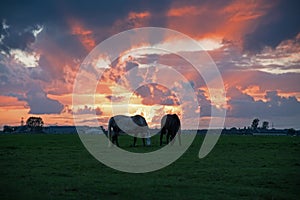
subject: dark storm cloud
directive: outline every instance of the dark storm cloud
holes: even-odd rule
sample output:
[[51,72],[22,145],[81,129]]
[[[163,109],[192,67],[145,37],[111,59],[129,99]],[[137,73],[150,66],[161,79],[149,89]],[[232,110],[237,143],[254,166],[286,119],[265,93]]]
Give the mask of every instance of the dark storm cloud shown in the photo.
[[48,98],[45,92],[38,86],[32,86],[30,90],[23,96],[18,95],[17,98],[21,101],[26,101],[30,109],[29,114],[60,114],[62,111],[64,107],[59,101]]
[[28,68],[21,66],[16,63],[11,63],[7,62],[7,58],[3,56],[0,56],[0,92],[2,95],[14,97],[18,98],[19,101],[25,101],[30,109],[29,114],[60,114],[63,109],[63,105],[59,101],[48,98],[46,92],[42,88],[40,80],[35,80],[30,78],[31,76],[36,77],[35,73],[44,73],[42,72],[38,72],[36,68]]
[[222,74],[223,80],[231,87],[235,87],[237,86],[244,90],[250,86],[259,86],[262,91],[275,90],[279,90],[282,92],[290,93],[293,92],[299,92],[300,90],[299,86],[300,82],[300,74],[298,73],[271,74],[269,73],[258,71],[245,71],[247,70],[241,71],[236,71],[230,70],[232,71],[222,72]]
[[0,49],[7,53],[9,53],[9,50],[12,49],[19,49],[24,50],[28,48],[31,44],[35,42],[35,38],[32,32],[33,29],[34,31],[34,28],[26,29],[28,30],[18,31],[14,29],[14,31],[11,31],[12,28],[9,28],[6,30],[3,29],[3,26],[1,26],[0,31],[0,33],[3,38],[1,43],[0,44]]
[[[93,30],[95,39],[97,43],[100,42],[113,34],[110,30],[114,23],[118,19],[123,19],[127,17],[128,13],[133,12],[142,12],[146,10],[152,13],[162,13],[169,8],[170,1],[161,1],[158,3],[152,3],[149,1],[106,1],[60,1],[56,0],[52,1],[40,1],[36,0],[28,1],[11,1],[2,1],[0,8],[0,16],[1,22],[6,19],[6,23],[11,27],[7,30],[4,30],[1,25],[0,34],[5,36],[3,42],[4,44],[0,46],[1,49],[6,51],[10,48],[17,48],[24,49],[35,40],[31,30],[36,28],[37,25],[44,25],[46,30],[51,38],[55,38],[60,41],[62,46],[73,43],[72,38],[67,38],[63,35],[70,35],[68,19],[80,20],[87,28]],[[155,17],[156,15],[154,14],[154,17],[150,19],[151,26],[164,26],[164,19]],[[128,27],[124,26],[124,30],[128,29]]]
[[144,85],[138,88],[135,92],[135,94],[141,97],[142,97],[142,103],[145,105],[180,105],[180,104],[175,94],[173,93],[168,89],[160,85],[156,84],[147,84],[149,85]]
[[24,67],[22,67],[17,63],[11,62],[10,63],[8,58],[7,57],[0,54],[0,83],[0,92],[2,95],[6,95],[10,93],[19,93],[25,91],[26,91],[27,85],[31,81],[29,77],[29,69]]
[[295,37],[300,31],[300,14],[299,10],[300,6],[300,2],[296,0],[281,0],[277,5],[269,11],[267,15],[266,15],[261,19],[259,24],[256,28],[255,31],[245,36],[244,40],[244,46],[246,50],[257,51],[261,49],[266,46],[276,47],[281,41]]
[[[82,60],[95,45],[116,33],[137,27],[146,26],[168,27],[187,34],[196,38],[209,37],[210,33],[220,33],[220,37],[234,40],[240,37],[244,39],[243,43],[246,50],[257,51],[266,46],[277,47],[279,43],[287,39],[295,37],[300,31],[299,2],[281,0],[274,6],[269,7],[264,4],[274,4],[274,1],[216,1],[212,2],[204,1],[144,1],[136,0],[98,1],[46,0],[48,1],[33,0],[27,1],[5,0],[0,3],[0,50],[9,54],[12,49],[18,49],[28,52],[33,51],[39,55],[37,68],[29,68],[17,62],[12,56],[0,53],[0,95],[15,96],[21,101],[25,101],[33,114],[49,114],[62,113],[63,105],[56,100],[49,98],[46,94],[67,94],[71,92],[77,69]],[[228,87],[237,87],[244,90],[251,86],[260,86],[260,92],[265,94],[265,101],[258,101],[249,95],[237,90],[237,94],[230,99],[229,103],[231,107],[228,116],[235,117],[284,116],[299,116],[299,101],[294,97],[280,97],[281,93],[299,93],[299,73],[274,74],[257,71],[266,67],[250,63],[252,59],[246,56],[242,58],[244,52],[235,52],[227,50],[230,46],[225,46],[218,54],[212,55],[217,64]],[[189,63],[175,55],[160,55],[154,54],[146,56],[139,60],[139,64],[159,63],[171,66],[189,81],[193,80],[193,88],[197,89],[206,85],[201,76]],[[139,87],[136,91],[146,105],[179,105],[178,100],[171,90],[157,87],[148,87]],[[139,84],[147,77],[135,62],[128,61],[122,65],[123,68],[112,67],[112,73],[108,73],[106,78],[117,83],[121,78],[122,72],[128,72],[129,81],[126,86],[134,86]],[[199,90],[197,96],[200,106],[200,116],[210,116],[212,106],[210,101],[203,90]],[[78,110],[76,114],[102,113],[102,111],[86,106]],[[122,97],[107,95],[106,98],[114,101],[123,101]],[[299,69],[298,59],[296,64],[292,66],[273,66],[289,69]],[[36,38],[34,32],[42,26],[43,30]],[[191,106],[188,111],[194,114],[198,109]],[[266,60],[281,57],[274,56],[260,59]],[[115,51],[120,45],[118,44],[111,48]],[[147,14],[147,17],[138,17],[142,13]],[[234,91],[230,91],[228,97],[230,98]],[[173,78],[168,76],[164,74],[165,79]],[[268,55],[275,55],[272,50]],[[285,49],[281,52],[289,52]],[[265,92],[270,90],[274,92]]]
[[0,46],[1,50],[8,52],[10,48],[16,49],[20,49],[24,50],[31,44],[36,40],[31,30],[36,30],[38,25],[46,23],[48,18],[50,18],[56,15],[55,9],[53,9],[53,2],[48,2],[34,1],[28,2],[20,1],[16,1],[2,1],[0,8],[0,17],[1,23],[5,22],[9,26],[6,30],[2,25],[0,29],[0,34],[4,36],[3,42]]
[[277,91],[268,91],[265,95],[266,101],[258,100],[256,101],[252,96],[243,93],[236,88],[230,88],[227,95],[232,97],[228,102],[230,108],[227,113],[227,117],[240,117],[245,118],[262,117],[266,117],[270,118],[275,117],[300,117],[300,102],[294,97],[285,97],[279,96]]
[[[215,1],[212,3],[193,1],[168,1],[168,0],[156,2],[150,1],[107,1],[60,1],[56,0],[52,1],[42,1],[34,0],[23,2],[25,1],[1,1],[0,12],[1,23],[5,19],[9,27],[9,36],[1,26],[0,33],[5,36],[3,43],[5,44],[0,44],[0,48],[6,51],[10,48],[18,48],[23,49],[29,46],[35,39],[31,30],[35,30],[37,25],[45,25],[45,32],[66,50],[71,50],[75,53],[80,50],[79,54],[85,55],[85,52],[76,45],[76,38],[70,34],[68,19],[71,18],[79,21],[84,24],[86,28],[93,31],[92,35],[95,39],[97,44],[113,34],[117,33],[112,28],[117,20],[126,19],[130,12],[141,12],[148,11],[152,14],[147,25],[156,26],[168,27],[168,20],[166,16],[167,11],[172,7],[179,8],[183,6],[187,7],[190,6],[207,7],[209,13],[215,10],[221,9],[232,3],[231,1]],[[259,23],[255,30],[251,33],[245,36],[245,49],[250,50],[260,49],[266,45],[275,46],[283,40],[293,37],[300,31],[300,15],[298,11],[299,5],[299,1],[284,1],[282,0],[268,12],[260,18]],[[128,21],[125,20],[116,31],[124,31],[131,27]],[[201,30],[197,30],[196,32],[203,30],[203,21],[198,19]],[[213,17],[212,14],[207,16]]]
[[205,91],[201,90],[198,90],[197,96],[198,102],[200,106],[200,116],[202,117],[207,116],[211,116],[211,101],[207,99],[207,97],[205,95]]

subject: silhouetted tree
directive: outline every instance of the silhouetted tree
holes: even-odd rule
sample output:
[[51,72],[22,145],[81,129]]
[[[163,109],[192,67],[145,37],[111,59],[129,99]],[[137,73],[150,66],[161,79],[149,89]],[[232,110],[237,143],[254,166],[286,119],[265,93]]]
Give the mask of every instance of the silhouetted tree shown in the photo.
[[32,132],[42,131],[42,126],[43,128],[44,123],[41,117],[29,117],[26,122],[26,125],[30,128]]
[[262,125],[262,129],[268,129],[269,127],[269,122],[268,121],[264,121]]
[[236,127],[232,127],[230,130],[230,133],[233,134],[237,134],[238,133],[238,129]]
[[289,130],[288,128],[287,134],[290,135],[295,135],[296,131],[295,129],[291,128]]
[[256,118],[252,121],[251,128],[255,130],[256,130],[259,124],[259,121],[261,121],[257,118]]

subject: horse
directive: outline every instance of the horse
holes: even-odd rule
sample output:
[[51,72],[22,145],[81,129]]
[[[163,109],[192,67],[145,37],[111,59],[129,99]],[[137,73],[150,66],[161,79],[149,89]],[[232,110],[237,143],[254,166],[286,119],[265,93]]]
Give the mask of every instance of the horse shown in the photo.
[[164,118],[161,119],[161,123],[160,140],[160,146],[162,146],[162,142],[163,136],[164,135],[166,134],[166,141],[168,145],[169,141],[170,140],[171,140],[171,144],[173,144],[175,140],[173,140],[178,132],[178,135],[179,145],[181,145],[181,140],[180,136],[181,132],[181,125],[179,117],[175,114],[168,114],[162,117]]
[[[142,139],[144,147],[145,145],[145,135],[149,136],[149,130],[148,125],[144,117],[140,115],[130,116],[121,115],[118,115],[114,116],[109,119],[108,128],[108,136],[112,143],[118,146],[119,148],[118,137],[121,133],[130,133],[134,135],[133,147],[134,146],[136,146],[137,136],[138,134],[142,134],[143,138]],[[150,145],[150,138],[147,138],[147,145]]]

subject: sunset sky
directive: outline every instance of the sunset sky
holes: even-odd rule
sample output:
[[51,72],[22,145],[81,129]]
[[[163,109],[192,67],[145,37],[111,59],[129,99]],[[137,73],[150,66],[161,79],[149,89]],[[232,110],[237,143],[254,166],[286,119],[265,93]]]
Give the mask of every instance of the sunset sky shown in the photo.
[[[96,120],[101,125],[106,125],[111,115],[111,102],[116,101],[117,113],[121,113],[123,96],[130,95],[128,114],[143,114],[151,127],[157,127],[162,116],[167,113],[176,113],[187,116],[185,123],[189,124],[189,116],[199,116],[200,128],[205,128],[210,120],[210,111],[212,106],[220,110],[226,110],[225,127],[240,127],[249,126],[254,118],[258,118],[262,121],[267,121],[276,128],[300,128],[300,5],[298,1],[281,0],[267,1],[164,1],[54,1],[1,1],[0,8],[0,130],[5,125],[19,125],[22,117],[26,120],[30,116],[41,116],[46,125],[73,125],[74,114],[80,118],[82,125],[90,125]],[[168,47],[191,56],[198,56],[205,50],[214,62],[221,73],[226,94],[226,105],[213,104],[210,96],[206,84],[187,62],[173,53],[140,51],[135,45],[120,54],[118,59],[111,61],[101,57],[93,64],[101,67],[110,66],[98,81],[95,97],[95,104],[91,105],[82,98],[82,103],[73,107],[72,102],[73,88],[77,73],[83,60],[101,42],[120,32],[140,27],[161,27],[178,31],[194,39],[203,48],[186,50],[185,41],[164,37],[154,46],[159,48]],[[184,78],[177,87],[168,88],[159,84],[148,84],[131,91],[127,91],[133,83],[121,79],[127,75],[133,80],[151,79],[155,83],[158,74],[164,74],[165,79],[173,81],[174,75],[164,72],[168,66],[177,70]],[[197,99],[186,98],[184,93],[181,100],[175,91],[189,86],[193,87]],[[200,108],[188,107],[192,101],[199,101]]]

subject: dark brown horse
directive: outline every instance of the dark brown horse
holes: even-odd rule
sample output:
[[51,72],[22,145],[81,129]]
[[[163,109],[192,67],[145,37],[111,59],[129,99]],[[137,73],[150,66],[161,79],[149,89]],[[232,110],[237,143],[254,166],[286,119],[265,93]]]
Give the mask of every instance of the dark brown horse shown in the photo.
[[[145,137],[149,134],[149,130],[148,125],[145,119],[145,118],[140,115],[131,116],[117,115],[115,116],[110,118],[108,125],[108,136],[112,143],[118,146],[119,146],[118,140],[118,136],[122,133],[129,133],[134,135],[134,139],[133,146],[137,145],[136,144],[138,134],[142,134],[143,145],[145,146]],[[150,138],[147,138],[147,144],[148,146],[150,142]]]
[[175,114],[166,114],[161,120],[161,125],[160,144],[161,147],[162,143],[163,135],[167,134],[166,135],[166,142],[168,144],[170,140],[172,145],[174,143],[176,134],[178,133],[179,146],[180,144],[181,146],[181,140],[180,136],[181,132],[181,125],[179,117]]

